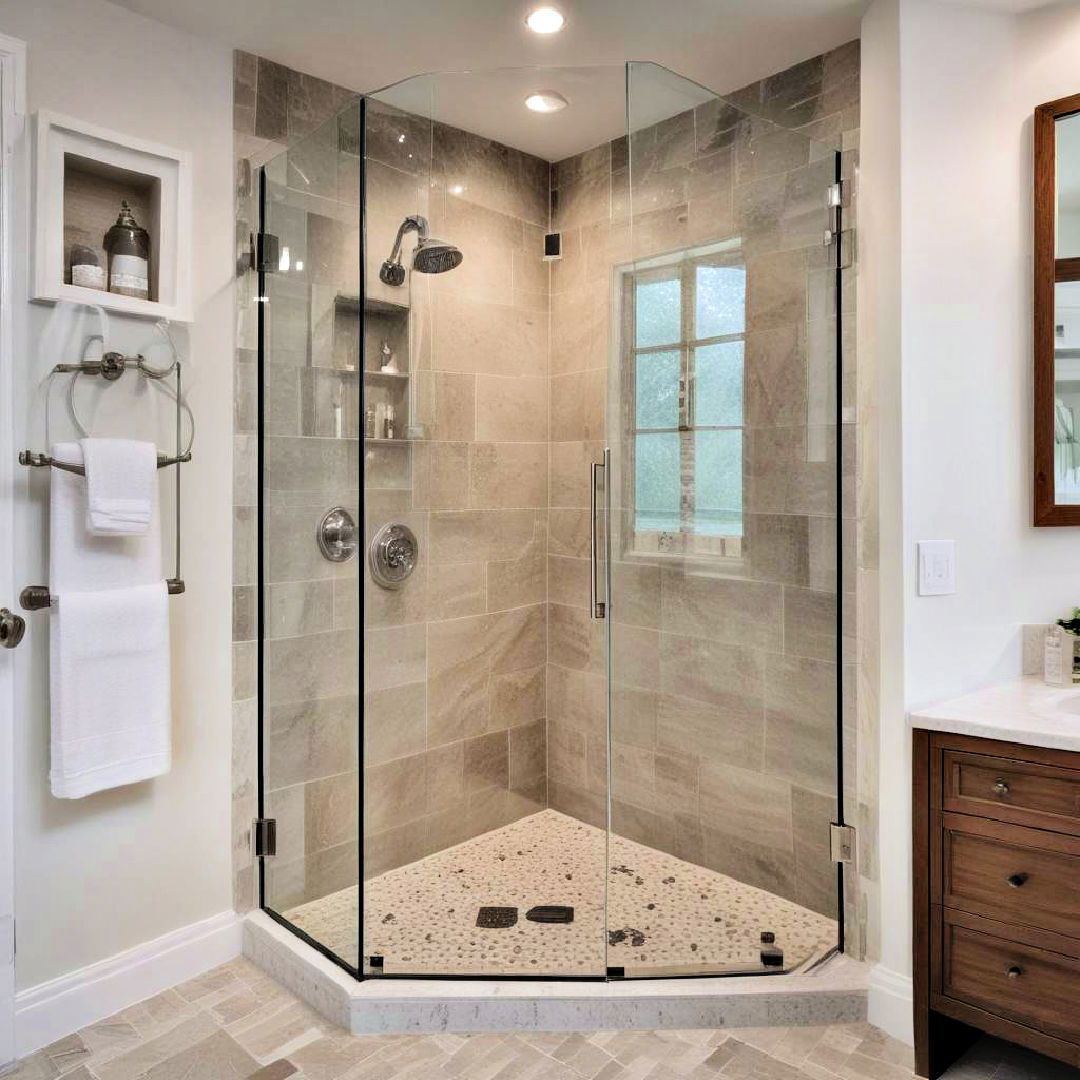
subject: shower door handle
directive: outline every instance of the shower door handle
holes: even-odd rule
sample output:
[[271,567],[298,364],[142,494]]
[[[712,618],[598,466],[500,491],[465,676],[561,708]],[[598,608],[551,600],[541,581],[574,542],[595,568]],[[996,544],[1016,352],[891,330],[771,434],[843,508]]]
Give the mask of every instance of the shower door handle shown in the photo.
[[599,544],[597,523],[598,515],[598,478],[603,472],[605,488],[605,510],[607,505],[607,491],[609,451],[605,448],[603,461],[590,463],[590,572],[589,576],[590,590],[590,618],[597,620],[606,618],[606,591],[604,600],[599,599]]

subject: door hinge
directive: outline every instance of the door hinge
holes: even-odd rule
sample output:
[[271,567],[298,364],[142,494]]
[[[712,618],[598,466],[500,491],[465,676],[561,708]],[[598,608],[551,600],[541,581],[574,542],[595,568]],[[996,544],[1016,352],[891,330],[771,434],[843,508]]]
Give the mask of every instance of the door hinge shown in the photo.
[[258,818],[253,821],[252,830],[252,847],[253,855],[257,858],[270,857],[276,855],[276,820],[268,818]]
[[830,823],[830,848],[832,861],[844,864],[855,862],[856,846],[856,831],[853,826]]
[[279,238],[272,234],[265,232],[253,234],[251,249],[251,268],[260,273],[275,273],[279,270],[280,250]]
[[854,240],[854,229],[843,227],[844,193],[843,181],[837,181],[826,188],[826,205],[828,212],[828,224],[823,235],[823,246],[835,250],[835,255],[833,269],[847,269],[853,264]]

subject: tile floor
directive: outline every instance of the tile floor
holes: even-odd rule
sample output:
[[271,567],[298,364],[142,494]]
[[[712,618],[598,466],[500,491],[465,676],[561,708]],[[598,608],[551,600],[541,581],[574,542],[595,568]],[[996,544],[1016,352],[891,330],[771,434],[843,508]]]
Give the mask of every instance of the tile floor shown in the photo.
[[[692,971],[761,970],[761,932],[772,932],[787,967],[793,968],[824,955],[837,941],[836,921],[766,891],[614,834],[609,845],[606,832],[548,808],[365,882],[365,955],[383,956],[385,971],[399,973],[519,973],[563,975],[603,974],[606,965],[625,967],[628,974],[649,973],[656,968]],[[332,951],[355,964],[357,955],[358,889],[353,886],[286,912],[286,917]],[[475,922],[481,905],[517,907],[519,918],[513,927],[479,930]],[[525,913],[536,905],[567,905],[574,908],[573,923],[553,925],[527,921]],[[615,932],[605,952],[605,929]]]
[[[246,960],[238,959],[55,1043],[3,1073],[6,1080],[250,1080],[669,1080],[911,1080],[910,1050],[865,1023],[824,1027],[458,1036],[352,1036],[326,1022]],[[1080,1080],[1080,1072],[988,1038],[948,1073],[948,1080]]]

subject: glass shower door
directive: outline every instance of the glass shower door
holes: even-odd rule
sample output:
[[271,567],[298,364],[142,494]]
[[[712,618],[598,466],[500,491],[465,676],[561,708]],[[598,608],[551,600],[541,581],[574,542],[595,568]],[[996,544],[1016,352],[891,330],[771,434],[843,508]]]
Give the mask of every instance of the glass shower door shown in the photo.
[[629,65],[629,136],[622,160],[613,163],[611,321],[607,430],[611,453],[611,815],[608,965],[629,975],[789,970],[824,955],[838,940],[837,871],[829,852],[829,826],[837,817],[839,659],[836,350],[833,254],[822,245],[836,163],[832,148],[745,112],[655,64]]
[[276,853],[260,862],[262,906],[347,968],[359,968],[359,715],[358,544],[349,545],[349,523],[360,520],[359,421],[360,414],[359,247],[359,104],[355,102],[260,169],[259,321],[258,592],[260,817],[276,822]]

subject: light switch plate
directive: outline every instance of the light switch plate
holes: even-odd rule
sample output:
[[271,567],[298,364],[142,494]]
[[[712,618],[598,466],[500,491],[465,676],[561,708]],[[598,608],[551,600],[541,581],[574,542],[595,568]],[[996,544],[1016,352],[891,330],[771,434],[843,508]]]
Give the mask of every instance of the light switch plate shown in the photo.
[[951,540],[937,540],[918,542],[918,593],[922,596],[936,596],[955,594],[956,587],[955,543]]

